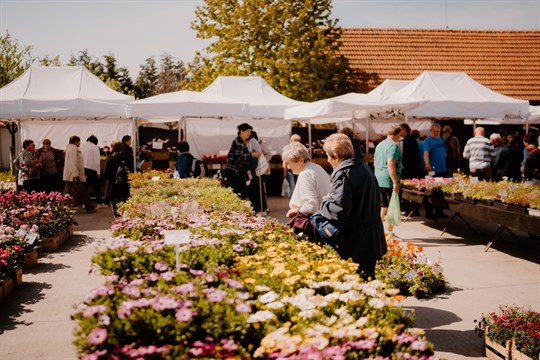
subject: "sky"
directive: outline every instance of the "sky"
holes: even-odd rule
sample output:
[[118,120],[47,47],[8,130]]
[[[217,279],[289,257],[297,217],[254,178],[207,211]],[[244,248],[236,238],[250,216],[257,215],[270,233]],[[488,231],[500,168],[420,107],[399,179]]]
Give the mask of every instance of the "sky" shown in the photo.
[[[165,52],[185,62],[191,62],[196,51],[203,51],[209,41],[197,39],[195,31],[190,28],[190,23],[195,20],[194,9],[203,4],[201,0],[0,0],[0,33],[4,36],[7,30],[22,45],[34,47],[31,53],[34,57],[54,56],[59,55],[63,64],[69,60],[71,53],[76,55],[86,48],[91,56],[98,57],[111,53],[115,55],[118,66],[127,66],[133,79],[138,73],[139,67],[148,58],[154,55],[158,59]],[[540,30],[540,0],[333,0],[332,17],[338,18],[340,26],[348,28],[408,28],[496,30]]]

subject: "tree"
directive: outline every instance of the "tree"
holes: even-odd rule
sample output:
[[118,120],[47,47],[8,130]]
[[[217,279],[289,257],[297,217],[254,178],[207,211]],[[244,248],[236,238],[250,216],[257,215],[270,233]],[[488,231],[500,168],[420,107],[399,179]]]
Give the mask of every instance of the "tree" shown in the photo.
[[136,98],[140,99],[148,97],[157,94],[156,90],[158,78],[158,73],[154,56],[146,59],[144,64],[140,65],[140,69],[139,73],[135,82],[135,94]]
[[175,60],[169,53],[164,53],[161,57],[160,71],[158,77],[157,87],[156,90],[158,94],[163,93],[176,91],[180,90],[180,81],[184,78],[185,66],[182,60]]
[[198,68],[189,66],[189,82],[185,81],[184,85],[196,89],[204,88],[219,75],[260,75],[274,88],[285,95],[300,100],[312,101],[337,95],[351,91],[355,87],[353,70],[349,67],[347,59],[339,53],[340,40],[342,31],[337,25],[337,20],[330,19],[331,9],[331,0],[290,0],[286,1],[264,0],[205,0],[204,4],[196,9],[196,19],[192,24],[192,28],[197,31],[197,37],[205,39],[217,39],[206,48],[207,56],[196,54],[194,63],[198,64]]
[[38,58],[38,61],[41,66],[61,66],[61,63],[60,58],[58,55],[54,57],[50,58],[48,55],[44,55],[46,56],[42,58]]
[[34,60],[31,54],[32,46],[20,46],[17,39],[12,38],[7,30],[4,36],[0,36],[0,87],[7,85],[23,73],[31,65]]

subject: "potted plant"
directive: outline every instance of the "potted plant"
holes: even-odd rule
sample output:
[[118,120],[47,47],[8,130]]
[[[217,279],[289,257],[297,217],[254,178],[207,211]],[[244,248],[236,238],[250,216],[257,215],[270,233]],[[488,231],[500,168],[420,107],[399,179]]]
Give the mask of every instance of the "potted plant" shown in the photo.
[[491,354],[493,347],[500,352],[499,348],[495,344],[503,345],[503,349],[510,349],[510,358],[514,359],[517,358],[526,359],[526,357],[533,359],[537,359],[540,352],[540,313],[523,307],[515,306],[507,306],[501,305],[498,311],[483,315],[476,323],[476,330],[478,334],[484,337],[486,344],[486,355]]

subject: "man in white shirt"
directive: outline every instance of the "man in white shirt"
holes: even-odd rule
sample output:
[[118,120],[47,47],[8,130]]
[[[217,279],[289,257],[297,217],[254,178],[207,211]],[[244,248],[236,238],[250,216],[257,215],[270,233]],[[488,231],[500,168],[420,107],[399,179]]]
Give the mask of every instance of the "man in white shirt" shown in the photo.
[[98,140],[95,135],[91,135],[84,144],[81,144],[80,149],[83,159],[87,187],[92,187],[95,195],[98,209],[100,208],[107,207],[103,204],[103,200],[101,192],[101,187],[99,179],[100,175],[100,152],[98,146],[97,147]]

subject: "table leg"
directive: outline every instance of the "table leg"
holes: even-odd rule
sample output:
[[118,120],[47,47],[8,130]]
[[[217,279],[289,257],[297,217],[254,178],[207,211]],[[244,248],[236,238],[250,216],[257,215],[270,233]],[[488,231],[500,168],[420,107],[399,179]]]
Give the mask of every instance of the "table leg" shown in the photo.
[[494,242],[499,238],[501,234],[507,227],[500,225],[499,226],[494,235],[491,240],[490,240],[486,246],[484,251],[487,252]]

